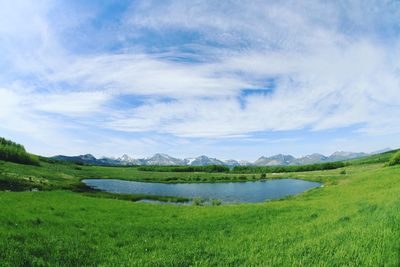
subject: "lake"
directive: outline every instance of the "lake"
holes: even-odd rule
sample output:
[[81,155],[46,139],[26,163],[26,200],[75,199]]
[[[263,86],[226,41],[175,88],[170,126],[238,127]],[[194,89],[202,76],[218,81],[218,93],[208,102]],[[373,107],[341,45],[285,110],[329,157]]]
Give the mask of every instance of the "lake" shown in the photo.
[[321,186],[320,183],[294,179],[280,179],[264,181],[240,182],[203,183],[180,183],[176,184],[154,183],[129,181],[113,179],[86,179],[81,181],[92,188],[112,193],[129,194],[141,194],[159,196],[172,196],[192,198],[196,197],[200,197],[204,199],[218,199],[225,203],[258,202],[262,202],[268,200],[281,198],[286,196],[299,194],[309,189]]

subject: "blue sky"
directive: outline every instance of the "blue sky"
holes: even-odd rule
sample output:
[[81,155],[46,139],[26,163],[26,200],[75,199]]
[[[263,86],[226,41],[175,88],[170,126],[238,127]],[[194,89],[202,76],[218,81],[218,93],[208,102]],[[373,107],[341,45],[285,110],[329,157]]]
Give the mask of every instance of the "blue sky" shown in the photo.
[[214,157],[254,160],[260,156],[284,153],[299,156],[315,152],[327,154],[340,150],[368,152],[386,147],[399,148],[400,120],[400,37],[400,3],[396,1],[135,1],[0,1],[0,135],[22,143],[32,152],[44,155],[92,153],[97,156],[119,156],[125,153],[135,157],[144,157],[160,152],[183,158],[205,154]]

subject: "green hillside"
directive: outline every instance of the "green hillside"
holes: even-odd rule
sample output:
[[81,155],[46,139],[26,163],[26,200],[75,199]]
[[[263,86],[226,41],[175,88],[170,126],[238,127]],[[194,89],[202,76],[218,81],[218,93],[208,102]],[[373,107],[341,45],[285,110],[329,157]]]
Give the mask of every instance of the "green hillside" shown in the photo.
[[37,165],[39,164],[38,157],[29,153],[26,152],[25,148],[21,145],[6,139],[0,137],[0,160],[8,161],[25,164]]
[[[161,205],[133,202],[146,196],[120,196],[88,190],[79,181],[84,178],[117,178],[131,180],[173,182],[186,181],[190,182],[252,180],[261,179],[261,175],[228,173],[142,171],[135,167],[114,167],[82,166],[71,163],[53,161],[41,158],[39,166],[0,161],[0,201],[2,208],[0,215],[0,266],[344,266],[400,266],[400,165],[387,166],[387,162],[394,157],[395,151],[348,162],[352,163],[339,169],[267,174],[266,179],[274,179],[288,177],[323,182],[325,186],[310,190],[300,195],[263,203],[214,206],[191,206]],[[109,198],[117,198],[134,201],[127,201]],[[39,192],[27,192],[33,189]]]
[[382,153],[373,155],[366,157],[355,159],[350,160],[346,161],[346,163],[354,165],[363,164],[382,163],[385,163],[389,161],[391,157],[392,157],[399,151],[400,151],[399,149],[395,149],[397,150],[393,150],[386,152]]

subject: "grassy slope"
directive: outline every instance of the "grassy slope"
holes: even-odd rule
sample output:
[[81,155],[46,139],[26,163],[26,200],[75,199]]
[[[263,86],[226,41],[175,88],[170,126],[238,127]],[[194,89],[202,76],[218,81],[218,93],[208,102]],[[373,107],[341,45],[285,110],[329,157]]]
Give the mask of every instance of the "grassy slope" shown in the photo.
[[[78,187],[81,179],[90,178],[109,178],[140,181],[172,183],[181,182],[213,182],[236,181],[248,181],[261,179],[261,174],[255,174],[217,173],[193,172],[159,172],[141,171],[136,167],[114,167],[92,166],[83,166],[72,164],[66,164],[41,162],[40,166],[31,166],[8,162],[0,161],[0,189],[2,183],[8,182],[14,184],[15,188],[8,188],[15,190],[19,188],[24,189],[28,188],[51,189],[72,189]],[[298,177],[305,177],[309,180],[316,181],[331,182],[336,181],[339,176],[342,169],[307,172],[287,173],[267,174],[267,178]],[[351,166],[344,169],[351,169]]]
[[384,163],[388,162],[391,157],[397,152],[400,151],[400,149],[395,149],[397,150],[393,150],[386,152],[382,153],[360,158],[349,160],[347,162],[353,165],[369,164],[378,163]]
[[[207,182],[238,181],[257,180],[261,178],[260,174],[215,173],[195,172],[161,172],[141,171],[136,167],[119,167],[83,166],[70,163],[50,163],[42,160],[39,166],[32,166],[2,161],[0,159],[0,188],[6,188],[11,185],[14,185],[13,190],[31,188],[35,187],[41,189],[72,189],[78,187],[80,179],[89,178],[110,178],[141,181],[173,183],[176,182]],[[321,181],[327,183],[336,183],[342,168],[334,170],[306,172],[270,174],[267,174],[267,178],[296,177],[300,177],[315,181]],[[351,169],[358,165],[375,164],[387,162],[396,151],[393,151],[364,158],[346,161],[351,165],[344,168],[347,170]]]
[[266,203],[216,207],[210,206],[204,207],[157,205],[86,197],[75,193],[64,191],[38,192],[0,192],[1,213],[0,221],[0,266],[42,265],[96,265],[101,264],[110,266],[125,265],[231,265],[245,264],[262,265],[304,265],[353,265],[376,266],[380,265],[399,266],[400,258],[400,167],[383,167],[378,164],[347,167],[348,175],[337,175],[338,170],[325,172],[325,176],[316,172],[310,173],[311,179],[331,176],[329,185],[286,200]]
[[32,166],[17,164],[8,162],[0,161],[0,179],[9,180],[13,178],[27,182],[31,182],[33,185],[46,187],[46,185],[54,187],[72,187],[78,183],[80,179],[89,178],[111,178],[142,181],[179,182],[201,182],[219,180],[238,180],[238,177],[243,175],[220,173],[199,173],[195,172],[191,173],[177,172],[160,172],[140,171],[135,167],[113,167],[91,166],[82,166],[71,164],[54,164],[41,162],[41,166],[32,167]]
[[[211,206],[202,207],[158,205],[92,198],[66,191],[32,192],[0,192],[1,213],[0,221],[0,266],[12,266],[48,264],[52,266],[79,265],[105,265],[109,266],[132,265],[142,266],[149,265],[241,265],[326,265],[378,266],[382,265],[399,266],[400,260],[400,167],[385,167],[381,164],[346,166],[347,175],[341,175],[339,170],[291,174],[289,176],[327,182],[325,186],[285,200],[266,203],[215,207]],[[84,167],[80,170],[73,166],[52,165],[41,167],[27,167],[4,162],[0,167],[0,178],[11,179],[37,180],[51,188],[58,188],[68,185],[75,185],[80,177],[105,177],[136,179],[147,179],[147,174],[138,174],[133,168],[126,168],[124,173],[114,168]],[[148,179],[163,179],[165,174],[149,174]],[[189,178],[183,174],[177,174],[184,180]],[[285,177],[284,173],[275,177]]]

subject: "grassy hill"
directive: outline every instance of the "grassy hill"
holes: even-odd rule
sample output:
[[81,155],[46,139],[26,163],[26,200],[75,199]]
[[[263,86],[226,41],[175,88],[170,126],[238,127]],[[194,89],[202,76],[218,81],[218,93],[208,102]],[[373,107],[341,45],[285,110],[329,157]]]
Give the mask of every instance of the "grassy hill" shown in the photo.
[[[289,177],[324,182],[324,187],[313,189],[300,195],[263,203],[217,206],[190,206],[158,205],[110,199],[110,195],[97,192],[87,192],[79,180],[85,178],[117,178],[131,180],[173,182],[186,181],[191,182],[253,180],[261,179],[261,175],[228,173],[142,171],[135,167],[114,167],[82,166],[70,163],[52,161],[42,158],[39,166],[0,161],[0,188],[4,190],[23,191],[35,188],[45,191],[33,192],[18,192],[0,191],[0,201],[2,208],[0,215],[0,266],[211,266],[236,266],[240,265],[265,266],[400,266],[400,165],[390,166],[384,165],[396,153],[393,151],[349,162],[346,166],[338,169],[307,172],[275,173],[266,175],[268,179]],[[130,201],[142,198],[131,196]]]
[[344,162],[354,165],[366,164],[381,163],[385,163],[389,161],[400,149],[395,149],[397,150],[393,150],[386,152],[382,153],[373,155],[366,157],[354,159],[346,161]]
[[25,164],[35,165],[39,165],[39,161],[37,156],[31,154],[26,152],[25,148],[21,145],[6,139],[0,137],[0,160],[10,161],[13,162]]

